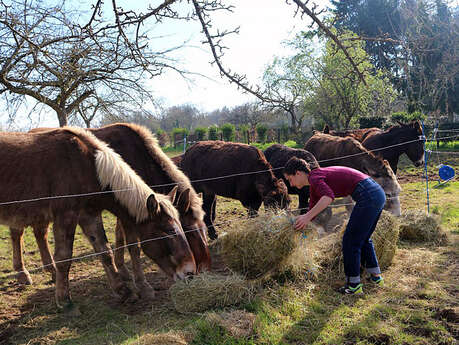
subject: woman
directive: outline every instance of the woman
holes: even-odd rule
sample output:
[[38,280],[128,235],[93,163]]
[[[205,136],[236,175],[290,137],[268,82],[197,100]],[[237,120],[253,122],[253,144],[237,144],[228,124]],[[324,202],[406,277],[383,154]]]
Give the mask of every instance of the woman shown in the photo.
[[357,170],[347,167],[333,166],[311,170],[309,164],[304,160],[293,157],[287,162],[283,172],[290,185],[299,188],[310,185],[310,193],[309,210],[306,214],[298,216],[295,222],[295,230],[301,230],[332,202],[335,197],[343,197],[351,195],[356,203],[351,214],[350,218],[343,236],[342,246],[345,272],[347,284],[338,290],[344,294],[356,294],[363,293],[363,286],[360,280],[360,265],[364,266],[370,275],[369,281],[382,286],[383,281],[371,238],[385,203],[385,194],[382,188],[372,179],[367,175]]

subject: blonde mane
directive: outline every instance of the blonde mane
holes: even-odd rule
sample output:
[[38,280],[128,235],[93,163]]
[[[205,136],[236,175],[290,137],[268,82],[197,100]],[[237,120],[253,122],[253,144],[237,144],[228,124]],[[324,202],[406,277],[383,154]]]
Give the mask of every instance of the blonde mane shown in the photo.
[[154,194],[158,202],[162,204],[169,213],[176,216],[177,212],[168,199],[163,195],[154,193],[127,163],[104,142],[98,139],[91,133],[83,129],[72,127],[64,127],[64,129],[76,135],[83,140],[91,143],[96,148],[95,157],[95,164],[98,178],[102,188],[109,188],[113,190],[115,198],[126,208],[128,212],[138,223],[148,219],[147,199],[150,195]]
[[191,184],[189,179],[173,162],[163,151],[160,147],[157,140],[150,130],[143,126],[130,123],[123,123],[122,125],[129,128],[137,134],[142,140],[150,156],[166,173],[172,181],[178,181],[178,194],[190,188],[190,206],[193,212],[195,218],[202,220],[204,217],[204,212],[202,209],[202,199],[198,197],[198,196]]

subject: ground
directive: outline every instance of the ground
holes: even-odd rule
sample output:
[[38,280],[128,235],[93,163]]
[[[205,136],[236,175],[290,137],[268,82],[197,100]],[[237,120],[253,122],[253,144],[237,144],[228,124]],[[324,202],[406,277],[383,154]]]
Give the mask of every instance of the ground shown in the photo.
[[[429,166],[430,192],[430,211],[440,217],[449,239],[448,245],[438,246],[427,243],[400,243],[392,266],[384,274],[386,285],[383,289],[365,287],[366,291],[364,297],[342,296],[333,291],[343,277],[322,275],[314,281],[303,281],[272,282],[252,303],[232,308],[255,315],[253,329],[242,338],[211,322],[207,314],[181,314],[176,311],[167,292],[173,282],[162,274],[149,260],[143,259],[147,278],[158,293],[155,301],[140,301],[134,304],[121,304],[111,295],[101,263],[93,258],[73,262],[71,270],[71,294],[83,314],[79,317],[72,317],[57,312],[54,301],[54,286],[46,272],[39,270],[32,273],[34,285],[21,287],[14,279],[11,262],[11,247],[7,228],[0,227],[0,344],[151,344],[148,337],[159,334],[182,334],[191,344],[456,344],[459,338],[458,320],[459,272],[459,206],[456,199],[459,194],[459,182],[451,182],[436,189],[436,163]],[[403,209],[426,209],[426,193],[423,169],[411,167],[405,160],[398,176],[403,188],[401,199]],[[227,222],[236,222],[247,214],[237,201],[219,198],[217,222],[219,231],[223,231]],[[25,238],[25,255],[26,265],[31,272],[41,266],[37,247],[30,229]],[[91,247],[78,229],[74,250],[74,257],[92,253]],[[114,217],[104,212],[104,220],[110,242],[114,243]],[[213,249],[213,269],[220,272],[225,268]],[[459,159],[448,158],[458,172]],[[169,344],[181,344],[170,340]],[[343,211],[336,208],[336,214]]]

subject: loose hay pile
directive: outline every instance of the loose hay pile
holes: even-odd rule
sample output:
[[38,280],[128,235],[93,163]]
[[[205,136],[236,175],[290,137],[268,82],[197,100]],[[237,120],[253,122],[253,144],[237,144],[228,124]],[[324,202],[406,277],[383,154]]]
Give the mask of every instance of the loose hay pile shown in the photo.
[[[398,219],[390,213],[386,211],[383,211],[373,234],[371,237],[374,245],[377,258],[381,269],[385,269],[391,265],[397,248],[397,244],[399,237],[399,229],[400,225]],[[317,248],[322,252],[320,261],[325,270],[332,271],[337,269],[341,272],[343,271],[342,246],[342,237],[347,224],[347,222],[343,224],[342,232],[332,234],[317,242]]]
[[180,312],[200,312],[214,308],[219,308],[248,302],[254,297],[256,290],[255,286],[247,281],[241,276],[236,274],[224,275],[209,273],[202,273],[192,278],[176,282],[170,289],[171,298],[177,311]]
[[186,345],[190,344],[192,338],[190,334],[176,332],[170,331],[172,332],[153,334],[146,334],[142,336],[136,340],[135,344],[142,345]]
[[439,245],[447,244],[447,237],[445,232],[441,228],[438,218],[427,214],[420,210],[408,210],[402,214],[400,229],[400,239],[415,242],[430,242]]
[[[275,275],[283,272],[287,270],[297,271],[311,269],[316,267],[313,256],[303,249],[300,249],[303,241],[302,234],[294,229],[293,225],[295,218],[285,212],[275,213],[268,212],[255,218],[251,218],[237,224],[237,227],[230,228],[225,236],[222,237],[220,247],[220,253],[226,265],[231,269],[251,279],[261,278],[271,274]],[[309,228],[306,232],[311,236],[312,228]],[[293,254],[295,254],[295,260],[291,259]]]
[[233,310],[233,311],[218,313],[210,313],[206,316],[206,320],[212,324],[223,328],[234,337],[240,338],[247,337],[251,336],[254,332],[254,324],[256,319],[256,315],[252,313],[247,312],[243,310]]

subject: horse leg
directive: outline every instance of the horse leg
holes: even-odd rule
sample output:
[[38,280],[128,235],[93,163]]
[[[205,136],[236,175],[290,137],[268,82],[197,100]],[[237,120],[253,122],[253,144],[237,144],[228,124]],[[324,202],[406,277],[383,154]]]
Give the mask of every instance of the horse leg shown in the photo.
[[53,226],[53,230],[55,241],[55,250],[54,255],[56,266],[56,290],[55,294],[57,307],[71,315],[80,315],[78,308],[72,303],[69,290],[69,272],[71,264],[75,231],[78,220],[78,214],[72,211],[68,211],[57,215],[55,218]]
[[48,224],[41,224],[39,225],[33,225],[33,229],[36,241],[39,249],[42,262],[46,271],[48,271],[51,275],[53,283],[56,281],[56,267],[52,256],[50,250],[48,240]]
[[138,239],[135,234],[130,231],[124,231],[125,236],[128,244],[129,245],[128,249],[130,254],[135,284],[137,288],[139,294],[142,299],[153,299],[155,294],[154,290],[151,286],[147,281],[143,270],[142,265],[140,258],[140,246],[138,243]]
[[31,285],[32,281],[31,277],[29,273],[25,267],[23,259],[23,240],[24,228],[10,228],[10,237],[12,242],[13,260],[13,268],[17,273],[16,277],[17,281],[21,284],[27,285]]
[[85,235],[93,247],[95,252],[100,254],[99,257],[108,278],[109,284],[114,292],[120,299],[122,302],[127,301],[133,301],[135,297],[132,291],[121,278],[115,265],[113,254],[108,242],[103,225],[101,214],[91,215],[82,212],[78,221]]
[[309,203],[308,205],[309,197],[309,187],[303,187],[303,188],[299,190],[299,205],[298,207],[300,211],[300,214],[305,214],[308,210]]
[[215,194],[204,194],[203,197],[203,209],[205,213],[204,221],[208,229],[208,233],[209,237],[213,240],[218,238],[213,222],[214,222],[216,215],[215,211],[216,207],[216,198]]
[[390,166],[394,173],[395,175],[397,172],[397,167],[399,158],[398,156],[390,159],[388,159],[388,162]]
[[121,223],[118,218],[115,230],[116,239],[115,260],[115,264],[121,277],[125,281],[131,281],[131,277],[125,263],[124,252],[125,245],[126,243],[124,231],[122,227]]

